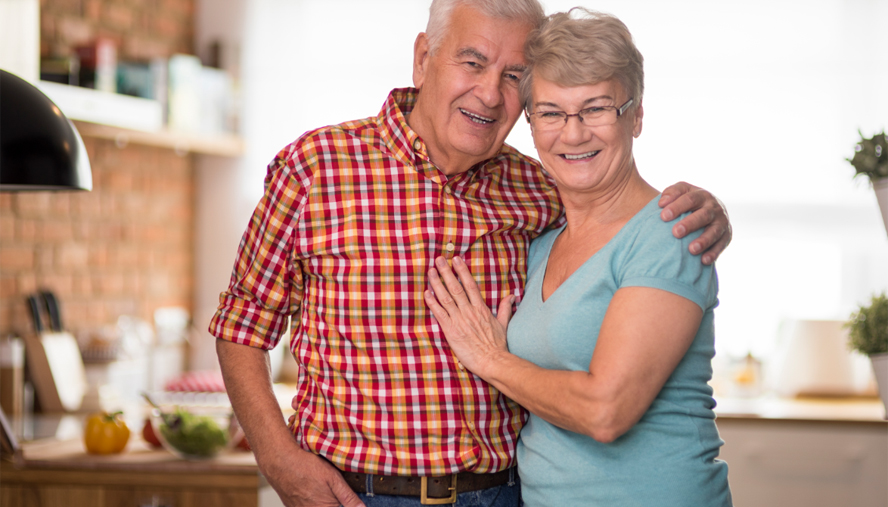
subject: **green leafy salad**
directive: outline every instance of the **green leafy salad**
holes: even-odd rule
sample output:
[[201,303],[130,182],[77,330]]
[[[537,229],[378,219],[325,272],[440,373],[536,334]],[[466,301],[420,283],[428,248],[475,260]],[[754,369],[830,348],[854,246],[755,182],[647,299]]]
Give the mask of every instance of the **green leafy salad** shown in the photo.
[[176,408],[175,412],[163,415],[163,422],[160,426],[160,431],[164,439],[172,446],[183,454],[200,457],[211,457],[228,444],[228,434],[212,417],[193,414],[181,408]]

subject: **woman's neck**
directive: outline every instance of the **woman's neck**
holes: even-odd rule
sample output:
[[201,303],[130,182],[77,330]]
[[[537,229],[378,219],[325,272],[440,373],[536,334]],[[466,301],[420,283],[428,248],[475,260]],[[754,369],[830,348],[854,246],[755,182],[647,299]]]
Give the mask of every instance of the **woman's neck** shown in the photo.
[[590,232],[614,226],[622,226],[660,192],[650,185],[639,175],[637,170],[633,167],[624,178],[602,188],[586,192],[562,191],[560,195],[564,205],[567,221],[566,236],[587,236]]

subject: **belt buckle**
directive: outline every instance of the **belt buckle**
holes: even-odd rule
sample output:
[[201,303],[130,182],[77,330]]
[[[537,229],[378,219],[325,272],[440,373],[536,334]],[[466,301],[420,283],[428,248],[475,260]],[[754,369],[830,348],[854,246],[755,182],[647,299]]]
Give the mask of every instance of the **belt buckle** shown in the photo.
[[421,505],[436,505],[455,504],[457,500],[457,474],[453,474],[451,477],[451,486],[448,488],[451,492],[451,496],[444,498],[428,498],[428,477],[425,476],[421,477]]

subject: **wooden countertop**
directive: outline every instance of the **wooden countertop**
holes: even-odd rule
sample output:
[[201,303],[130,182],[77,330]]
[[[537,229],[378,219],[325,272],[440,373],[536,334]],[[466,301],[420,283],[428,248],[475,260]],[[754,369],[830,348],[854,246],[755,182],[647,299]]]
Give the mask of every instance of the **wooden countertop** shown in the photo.
[[247,473],[256,474],[258,470],[254,455],[249,451],[234,450],[211,459],[194,461],[181,459],[165,450],[152,448],[140,438],[134,435],[123,453],[114,455],[92,455],[85,452],[84,446],[81,439],[60,441],[53,439],[22,443],[23,457],[28,467],[56,467],[61,465],[66,467],[82,469],[147,470],[205,472]]
[[30,469],[60,469],[84,471],[126,471],[151,472],[178,472],[194,474],[204,473],[258,476],[258,469],[254,456],[251,452],[238,449],[225,453],[212,459],[192,461],[181,459],[162,449],[153,449],[138,436],[134,434],[123,453],[112,455],[93,455],[86,453],[81,439],[58,440],[53,438],[21,443],[22,460],[19,464]]
[[736,398],[715,396],[717,404],[715,411],[718,419],[744,419],[767,420],[805,421],[876,423],[888,426],[885,407],[879,398],[843,398],[813,397],[783,398],[773,395],[767,395],[754,398]]

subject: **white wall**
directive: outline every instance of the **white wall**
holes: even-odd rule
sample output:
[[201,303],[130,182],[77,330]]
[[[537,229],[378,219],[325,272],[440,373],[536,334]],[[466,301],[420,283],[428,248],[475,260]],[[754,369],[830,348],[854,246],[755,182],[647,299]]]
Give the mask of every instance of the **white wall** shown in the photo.
[[[888,236],[881,223],[874,195],[863,180],[852,180],[853,169],[843,158],[852,156],[858,128],[868,135],[888,127],[888,29],[888,0],[788,0],[715,2],[688,0],[598,0],[587,5],[615,14],[627,23],[646,59],[645,129],[634,149],[643,175],[660,188],[683,179],[713,191],[727,204],[735,231],[733,244],[718,262],[721,306],[717,311],[718,349],[721,355],[772,354],[780,321],[790,317],[843,318],[872,292],[888,288]],[[390,88],[411,85],[412,44],[427,20],[428,0],[225,0],[245,6],[237,18],[242,30],[243,133],[249,144],[248,153],[229,171],[200,173],[217,186],[199,184],[205,204],[197,229],[214,237],[214,244],[199,249],[199,263],[212,270],[198,270],[199,292],[217,296],[227,279],[237,243],[251,208],[261,194],[265,167],[277,151],[307,129],[376,114]],[[526,153],[534,154],[526,124],[519,122],[508,141]],[[548,13],[573,7],[577,0],[544,1]],[[211,315],[210,296],[205,297],[198,310]]]

